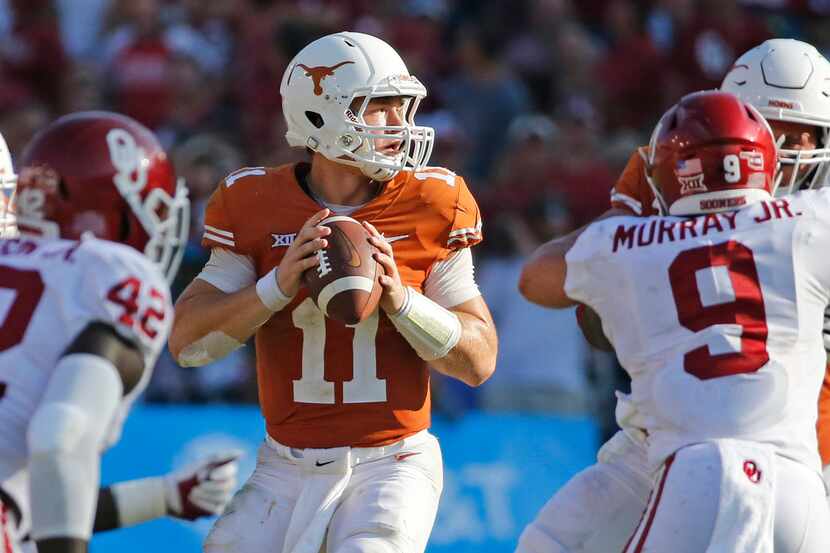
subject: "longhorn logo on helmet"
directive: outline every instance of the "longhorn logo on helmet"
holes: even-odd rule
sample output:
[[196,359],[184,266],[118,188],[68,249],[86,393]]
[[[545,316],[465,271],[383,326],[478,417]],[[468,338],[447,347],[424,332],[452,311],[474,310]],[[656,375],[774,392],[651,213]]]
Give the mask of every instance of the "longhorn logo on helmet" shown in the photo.
[[323,91],[321,84],[322,80],[329,76],[333,76],[335,71],[342,66],[349,64],[354,64],[354,62],[347,60],[331,66],[323,66],[309,67],[303,64],[297,64],[297,67],[302,68],[305,72],[305,76],[309,77],[313,80],[314,88],[313,92],[316,96],[320,96]]

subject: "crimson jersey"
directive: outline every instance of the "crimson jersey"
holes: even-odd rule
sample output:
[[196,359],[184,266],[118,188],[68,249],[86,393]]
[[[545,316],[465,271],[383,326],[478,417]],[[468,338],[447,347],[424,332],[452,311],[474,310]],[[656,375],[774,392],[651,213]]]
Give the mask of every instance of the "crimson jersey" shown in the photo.
[[[324,317],[303,288],[295,298],[256,332],[256,344],[259,397],[269,434],[280,443],[299,448],[386,445],[430,426],[429,369],[380,310],[354,328]],[[478,206],[462,178],[445,169],[428,168],[421,172],[402,172],[386,184],[382,193],[350,215],[357,220],[370,222],[390,240],[403,283],[421,291],[432,267],[456,250],[477,244],[481,239],[481,221]],[[221,247],[252,258],[258,278],[277,266],[305,220],[322,208],[303,191],[296,175],[301,166],[293,164],[272,168],[246,168],[231,174],[215,191],[206,210],[203,244],[207,248]]]
[[[637,149],[631,156],[611,193],[611,203],[612,207],[626,210],[635,215],[646,216],[654,215],[658,213],[655,203],[655,197],[646,179],[646,161],[648,154],[648,148],[644,146]],[[830,464],[830,363],[828,363],[826,376],[819,400],[819,413],[818,426],[819,448],[824,465]],[[825,329],[824,334],[825,348],[830,356],[830,307],[825,315]]]

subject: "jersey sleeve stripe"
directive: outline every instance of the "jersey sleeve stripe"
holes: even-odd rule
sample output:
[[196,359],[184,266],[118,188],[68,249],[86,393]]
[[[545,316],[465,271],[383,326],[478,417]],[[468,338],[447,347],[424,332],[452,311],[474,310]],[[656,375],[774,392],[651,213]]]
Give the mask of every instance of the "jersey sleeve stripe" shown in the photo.
[[449,235],[450,238],[461,235],[468,234],[473,234],[480,233],[482,228],[482,224],[480,220],[475,227],[469,227],[457,229],[450,232]]
[[237,171],[231,174],[226,177],[225,182],[225,187],[230,188],[238,180],[248,176],[262,176],[266,175],[266,171],[264,167],[257,167],[253,168],[244,168]]
[[219,236],[223,236],[229,238],[234,238],[234,233],[227,231],[208,225],[204,225],[204,229],[209,232]]
[[455,187],[455,182],[456,176],[454,173],[428,172],[414,172],[414,177],[419,180],[426,180],[430,178],[439,179],[445,181],[448,186]]
[[611,202],[617,202],[623,204],[630,209],[636,214],[638,215],[642,214],[642,203],[629,196],[612,190],[611,198]]
[[233,247],[235,247],[235,242],[232,240],[220,237],[215,235],[208,232],[203,233],[203,238],[221,244]]
[[481,238],[481,233],[469,233],[464,235],[451,238],[448,240],[447,245],[448,247],[455,242],[478,242]]

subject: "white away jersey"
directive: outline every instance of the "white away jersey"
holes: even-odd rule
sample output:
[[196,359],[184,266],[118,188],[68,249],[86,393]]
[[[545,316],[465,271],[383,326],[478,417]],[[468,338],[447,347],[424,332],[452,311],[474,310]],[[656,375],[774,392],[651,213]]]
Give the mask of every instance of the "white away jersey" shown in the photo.
[[566,292],[570,298],[590,305],[602,318],[604,332],[614,346],[622,365],[632,376],[631,400],[638,415],[636,425],[648,432],[649,458],[656,465],[680,447],[712,438],[735,437],[774,444],[780,453],[819,469],[816,434],[816,406],[826,364],[823,335],[823,316],[830,300],[830,190],[819,190],[755,204],[738,211],[695,217],[614,217],[590,225],[567,254]]
[[[139,384],[125,397],[111,426],[107,447],[117,441],[123,421],[135,397],[146,387],[151,371],[168,336],[173,317],[169,288],[160,271],[139,252],[127,246],[97,239],[88,239],[78,242],[58,240],[16,239],[0,241],[0,487],[21,487],[6,483],[15,475],[14,482],[23,482],[18,473],[25,471],[28,457],[26,439],[27,425],[38,405],[57,361],[80,332],[92,322],[100,321],[110,325],[126,338],[136,344],[144,355],[146,369]],[[27,502],[18,490],[5,489],[25,507]]]

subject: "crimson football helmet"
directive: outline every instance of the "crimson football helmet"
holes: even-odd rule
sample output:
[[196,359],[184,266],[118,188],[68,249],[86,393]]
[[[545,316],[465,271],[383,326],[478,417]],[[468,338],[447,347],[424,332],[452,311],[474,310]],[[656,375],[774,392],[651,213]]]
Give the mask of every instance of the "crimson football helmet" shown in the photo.
[[652,134],[648,161],[647,178],[658,200],[662,213],[672,215],[692,215],[732,210],[760,200],[771,198],[778,184],[777,171],[779,165],[775,140],[767,121],[754,107],[730,93],[718,91],[705,91],[687,95],[665,113]]
[[115,113],[92,111],[72,114],[60,118],[38,133],[26,147],[20,165],[16,203],[18,228],[22,234],[76,240],[89,233],[99,238],[124,243],[142,252],[161,268],[169,282],[175,276],[188,237],[189,205],[186,188],[181,178],[177,180],[170,160],[152,132],[131,118]]

